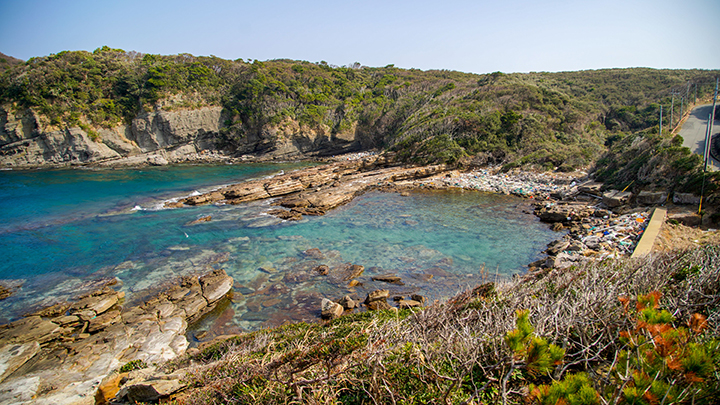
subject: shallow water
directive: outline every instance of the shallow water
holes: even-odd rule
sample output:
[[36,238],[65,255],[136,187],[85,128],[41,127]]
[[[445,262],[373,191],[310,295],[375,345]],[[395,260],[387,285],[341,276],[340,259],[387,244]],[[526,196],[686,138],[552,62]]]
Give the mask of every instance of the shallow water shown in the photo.
[[[233,301],[192,327],[190,335],[207,330],[209,336],[273,326],[292,321],[317,319],[321,297],[340,298],[347,293],[361,299],[370,290],[386,287],[399,296],[418,292],[431,300],[445,298],[479,282],[524,271],[524,266],[535,259],[546,244],[558,236],[520,208],[524,201],[514,197],[468,191],[441,192],[417,191],[405,196],[395,193],[370,192],[322,217],[308,217],[298,222],[284,222],[263,213],[271,208],[269,200],[234,206],[215,205],[177,209],[158,209],[162,201],[247,178],[260,177],[299,166],[289,165],[183,166],[135,170],[0,172],[0,256],[0,279],[13,279],[22,286],[11,298],[0,302],[0,321],[6,322],[39,305],[45,305],[92,288],[96,280],[117,277],[131,300],[147,288],[155,288],[180,276],[222,267],[236,280]],[[359,286],[348,288],[341,271],[348,262],[366,267]],[[402,277],[403,286],[371,280],[370,276],[392,273]],[[312,268],[324,263],[332,269],[328,276],[319,275]],[[213,220],[191,226],[187,223],[209,214]]]

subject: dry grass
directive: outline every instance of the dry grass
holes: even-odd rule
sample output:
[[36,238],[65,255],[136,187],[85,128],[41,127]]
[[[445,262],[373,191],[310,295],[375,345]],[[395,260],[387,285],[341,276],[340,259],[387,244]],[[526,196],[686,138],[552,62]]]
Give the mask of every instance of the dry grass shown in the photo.
[[[486,284],[416,313],[385,311],[346,316],[326,324],[299,324],[247,334],[209,349],[195,359],[201,362],[191,378],[193,390],[177,401],[186,404],[224,403],[334,403],[357,404],[402,403],[522,403],[529,383],[547,383],[572,371],[585,371],[599,384],[608,379],[608,372],[623,345],[618,338],[619,331],[633,328],[633,323],[624,312],[619,297],[633,299],[654,290],[662,293],[661,305],[675,316],[677,325],[685,323],[694,312],[706,315],[710,327],[706,334],[708,338],[717,338],[720,324],[720,246],[710,245],[676,253],[653,255],[640,260],[609,260],[547,274],[541,279],[525,280],[518,279],[499,284]],[[549,375],[529,372],[505,343],[504,337],[516,327],[516,311],[527,308],[536,335],[565,349],[565,360]]]

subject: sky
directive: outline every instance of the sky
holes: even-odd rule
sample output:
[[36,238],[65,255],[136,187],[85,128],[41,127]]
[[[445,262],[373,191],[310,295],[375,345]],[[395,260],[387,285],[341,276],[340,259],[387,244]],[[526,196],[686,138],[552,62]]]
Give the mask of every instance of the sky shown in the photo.
[[174,0],[0,0],[0,52],[24,60],[68,50],[92,50],[104,46],[143,53],[170,55],[182,53],[243,60],[296,59],[342,66],[356,62],[374,67],[392,64],[400,68],[443,69],[477,73],[501,72],[560,71],[631,67],[720,69],[720,0],[542,0],[474,0],[415,1],[373,0],[294,1],[286,0]]

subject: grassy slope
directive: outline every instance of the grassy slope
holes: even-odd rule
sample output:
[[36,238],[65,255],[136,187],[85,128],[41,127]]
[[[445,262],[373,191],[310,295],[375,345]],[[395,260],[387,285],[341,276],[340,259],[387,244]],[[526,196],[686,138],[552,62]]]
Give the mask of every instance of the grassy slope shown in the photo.
[[[246,334],[211,347],[193,357],[199,364],[190,380],[192,389],[176,402],[186,404],[227,403],[331,403],[354,404],[391,403],[522,403],[555,382],[554,390],[566,394],[573,391],[557,381],[585,386],[585,398],[565,399],[569,404],[619,400],[626,404],[647,382],[645,376],[652,374],[656,380],[646,393],[666,392],[673,403],[711,403],[720,390],[720,323],[720,246],[710,245],[692,250],[654,256],[638,261],[605,261],[563,271],[553,271],[539,279],[514,281],[495,285],[488,283],[444,303],[433,305],[413,314],[410,310],[369,312],[345,316],[325,324],[298,324]],[[659,292],[658,309],[636,310],[643,295],[655,291]],[[707,316],[707,325],[687,327],[689,320],[703,318],[692,314]],[[519,310],[529,310],[529,323],[515,322]],[[657,403],[651,397],[642,393],[637,403]],[[551,353],[563,355],[560,361],[548,362]],[[557,398],[544,398],[553,404]],[[642,340],[655,335],[655,340]]]

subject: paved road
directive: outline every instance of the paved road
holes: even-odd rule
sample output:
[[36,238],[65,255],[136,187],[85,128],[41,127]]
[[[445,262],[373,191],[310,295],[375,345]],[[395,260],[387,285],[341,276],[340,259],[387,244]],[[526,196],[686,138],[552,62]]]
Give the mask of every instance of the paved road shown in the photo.
[[[679,131],[679,135],[683,137],[684,141],[683,146],[687,146],[692,151],[702,156],[705,148],[705,135],[707,127],[708,116],[712,111],[712,104],[697,106],[691,111],[690,115]],[[720,169],[720,162],[710,157],[710,161],[708,165],[708,170],[716,170]],[[720,133],[720,118],[716,114],[716,119],[713,126],[713,133],[716,134]]]

